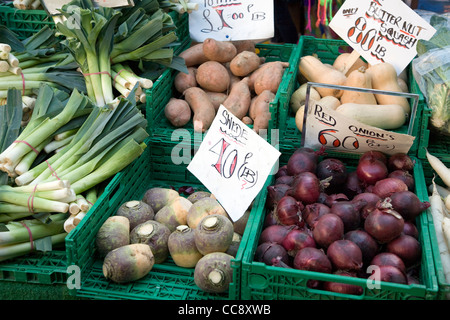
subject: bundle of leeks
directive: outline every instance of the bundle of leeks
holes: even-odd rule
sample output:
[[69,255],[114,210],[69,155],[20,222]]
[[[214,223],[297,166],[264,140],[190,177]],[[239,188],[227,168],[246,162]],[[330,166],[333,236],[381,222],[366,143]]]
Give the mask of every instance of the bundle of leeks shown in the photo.
[[[133,7],[116,9],[92,6],[92,0],[74,0],[61,8],[61,17],[55,20],[56,24],[57,34],[65,37],[63,43],[70,51],[84,76],[88,95],[98,107],[113,103],[117,96],[129,97],[133,83],[127,88],[123,82],[125,68],[117,66],[121,64],[126,65],[132,61],[141,64],[145,62],[154,62],[165,66],[186,69],[185,64],[180,64],[179,58],[174,65],[174,55],[173,46],[178,44],[178,39],[175,33],[176,27],[170,15],[160,8],[157,0],[143,1],[137,1]],[[142,83],[150,80],[136,76],[135,72],[131,72],[143,93],[139,93],[139,89],[134,91],[136,100],[145,99],[144,92],[151,84],[146,86]]]

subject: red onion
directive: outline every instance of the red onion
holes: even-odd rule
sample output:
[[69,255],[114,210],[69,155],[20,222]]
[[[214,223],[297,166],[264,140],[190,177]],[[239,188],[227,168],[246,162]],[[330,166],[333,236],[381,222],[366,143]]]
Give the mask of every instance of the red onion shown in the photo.
[[385,178],[388,176],[388,170],[386,165],[382,161],[375,159],[367,158],[360,161],[359,162],[356,169],[357,177],[364,183],[368,185],[374,185],[376,182]]
[[309,204],[305,206],[304,210],[302,211],[302,215],[303,219],[305,222],[309,227],[313,226],[314,222],[321,216],[330,212],[330,207],[324,204],[320,203],[312,203],[314,204]]
[[343,239],[344,233],[344,224],[341,218],[334,214],[329,213],[322,216],[316,221],[313,227],[313,236],[316,243],[319,247],[326,248],[332,243],[337,240]]
[[306,148],[299,148],[291,155],[287,163],[287,174],[293,176],[303,172],[315,172],[317,167],[318,155],[312,149]]
[[275,257],[277,258],[272,258],[272,263],[271,265],[273,266],[287,268],[293,268],[287,264],[286,263],[282,261],[282,257],[280,256]]
[[284,264],[289,264],[289,257],[286,250],[281,245],[274,243],[266,243],[268,242],[260,244],[256,249],[255,254],[255,259],[256,261],[265,263],[267,265],[272,265],[273,259],[277,259],[281,260]]
[[409,235],[417,239],[419,238],[419,232],[415,224],[411,221],[405,221],[404,226],[403,233],[407,235]]
[[396,267],[395,266],[387,265],[377,266],[376,270],[372,271],[375,273],[373,276],[369,277],[374,280],[389,282],[403,284],[407,284],[407,277],[405,273]]
[[382,252],[378,254],[371,260],[370,265],[374,265],[379,266],[388,265],[396,267],[401,270],[401,271],[406,272],[406,267],[403,261],[400,257],[393,253],[387,252]]
[[291,185],[294,179],[294,177],[289,175],[285,175],[280,177],[275,180],[274,184],[278,184]]
[[364,192],[355,196],[351,201],[354,202],[361,200],[363,200],[367,202],[366,206],[367,205],[374,205],[379,201],[382,199],[377,195],[373,193],[369,192]]
[[360,210],[368,203],[364,200],[359,200],[355,201],[342,201],[334,203],[331,207],[330,212],[331,213],[335,214],[341,218],[344,224],[344,232],[346,232],[357,229],[360,225],[361,218],[360,215]]
[[372,192],[376,194],[382,198],[390,197],[393,193],[403,191],[407,191],[408,189],[407,185],[402,181],[396,178],[386,178],[376,182],[373,188]]
[[291,196],[305,204],[309,204],[317,202],[321,191],[321,182],[314,173],[308,172],[302,172],[295,176],[295,178],[292,184],[292,188],[286,193]]
[[368,151],[362,154],[359,160],[359,162],[365,159],[372,159],[379,160],[386,164],[387,164],[387,155],[379,151],[374,150],[372,151]]
[[328,181],[328,185],[326,189],[327,193],[335,193],[336,188],[338,188],[343,184],[344,184],[347,178],[347,169],[345,165],[341,160],[333,158],[328,158],[321,161],[317,164],[316,174],[320,181],[321,180],[332,178]]
[[400,236],[389,242],[386,246],[386,251],[395,254],[401,258],[405,264],[406,267],[409,267],[419,262],[422,253],[421,248],[420,242],[412,236],[401,234]]
[[333,203],[344,200],[348,200],[350,199],[346,195],[342,193],[334,194],[327,194],[323,192],[321,192],[317,201],[319,203],[327,205],[329,207],[331,207]]
[[337,270],[360,270],[363,264],[362,257],[362,252],[360,248],[352,241],[343,239],[344,240],[337,240],[330,244],[327,250],[327,256],[330,260],[333,266]]
[[290,231],[284,239],[281,244],[287,251],[289,255],[295,257],[296,253],[301,249],[308,247],[316,247],[316,244],[312,236],[308,232],[304,230],[295,229]]
[[342,188],[343,188],[343,193],[347,195],[350,198],[352,198],[358,194],[362,192],[363,192],[364,188],[362,181],[358,179],[357,173],[356,171],[352,171],[348,173],[346,182]]
[[265,228],[269,226],[278,224],[277,218],[275,216],[274,209],[267,213],[265,219],[264,218],[263,228]]
[[415,163],[407,154],[401,153],[396,153],[398,154],[391,155],[388,160],[388,169],[391,171],[399,170],[412,171],[414,167]]
[[275,175],[275,179],[276,179],[282,176],[287,175],[287,165],[285,165],[281,167],[280,166]]
[[272,185],[267,187],[268,194],[267,196],[266,203],[266,207],[269,208],[273,208],[278,202],[286,193],[290,188],[290,185],[282,184],[275,184],[277,185]]
[[296,226],[292,225],[290,226],[280,225],[276,224],[278,225],[272,225],[267,227],[262,230],[259,240],[259,244],[266,242],[271,242],[281,244],[288,234],[293,230],[297,228]]
[[311,247],[307,247],[298,251],[293,261],[293,267],[296,269],[311,271],[327,273],[332,273],[332,265],[329,259],[325,253],[320,249]]
[[365,220],[364,225],[364,230],[370,234],[376,240],[381,243],[386,243],[396,238],[402,233],[404,225],[404,220],[401,215],[394,210],[388,207],[384,201],[377,204],[369,214]]
[[402,215],[404,219],[409,221],[413,221],[425,210],[430,207],[430,203],[426,201],[425,202],[421,202],[417,195],[410,191],[403,191],[399,192],[395,192],[390,196],[392,208]]
[[[352,284],[336,282],[330,282],[326,281],[328,282],[324,282],[324,289],[328,291],[344,294],[361,295],[363,294],[363,288],[360,286]],[[357,277],[357,275],[353,272],[346,271],[342,270],[339,270],[332,273],[339,276],[354,277],[358,278]]]
[[348,232],[344,234],[344,239],[354,242],[361,250],[362,254],[363,263],[368,264],[379,251],[380,249],[379,245],[373,237],[369,235],[366,231],[357,229],[359,230],[353,230]]
[[415,277],[411,275],[407,274],[407,283],[408,285],[415,284],[420,284],[420,282],[417,277]]
[[276,217],[281,224],[286,225],[296,225],[303,226],[304,222],[303,224],[301,217],[301,212],[304,207],[302,203],[298,201],[294,198],[290,196],[286,195],[279,200],[276,209]]
[[389,173],[388,178],[396,178],[403,181],[407,186],[409,191],[414,191],[415,187],[415,180],[413,175],[407,171],[401,170],[396,170]]

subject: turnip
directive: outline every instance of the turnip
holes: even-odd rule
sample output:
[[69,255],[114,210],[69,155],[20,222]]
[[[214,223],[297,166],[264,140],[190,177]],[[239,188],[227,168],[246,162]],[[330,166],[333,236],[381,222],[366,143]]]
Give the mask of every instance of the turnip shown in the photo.
[[211,193],[206,191],[196,191],[187,197],[188,200],[192,203],[194,203],[203,198],[206,198],[211,197]]
[[244,234],[245,228],[247,224],[249,217],[250,213],[250,209],[249,209],[245,211],[245,212],[240,218],[233,223],[234,231],[242,236]]
[[168,245],[168,239],[171,233],[169,229],[165,225],[154,220],[149,220],[145,222],[140,224],[133,229],[130,234],[130,243],[134,244],[139,243],[143,243],[149,245],[154,256],[155,262],[157,264],[164,262],[167,258],[169,254]]
[[172,233],[175,230],[177,226],[181,225],[185,225],[187,222],[187,216],[188,212],[192,205],[192,204],[189,200],[185,198],[180,196],[159,210],[155,215],[154,220],[159,222],[167,226]]
[[233,234],[232,241],[225,253],[229,254],[234,257],[236,257],[238,251],[242,238],[243,237],[239,234],[235,232]]
[[210,198],[203,198],[192,204],[187,216],[187,225],[192,228],[195,229],[200,221],[205,217],[209,215],[218,214],[224,216],[228,218],[228,215],[225,210],[216,199]]
[[123,283],[135,281],[147,275],[151,270],[155,262],[154,256],[149,246],[145,244],[129,244],[110,251],[106,256],[103,263],[103,274],[106,278],[118,283]]
[[168,241],[168,246],[169,252],[174,262],[177,266],[189,268],[193,268],[197,263],[203,256],[198,250],[195,243],[194,235],[194,231],[189,226],[185,225],[179,225],[170,235]]
[[106,220],[99,229],[96,236],[96,247],[100,256],[103,257],[107,255],[107,253],[119,247],[130,244],[130,224],[128,218],[121,216],[112,216],[106,219]]
[[205,255],[214,252],[225,252],[231,244],[234,232],[232,222],[225,216],[215,214],[217,215],[210,215],[205,217],[199,222],[198,227],[194,229],[195,243],[199,252]]
[[151,206],[144,202],[136,200],[131,200],[133,201],[128,201],[122,204],[118,209],[115,216],[123,216],[128,218],[130,222],[130,230],[134,229],[137,225],[146,221],[154,219],[155,214]]
[[194,271],[194,281],[197,286],[205,292],[216,293],[221,293],[226,291],[229,289],[229,285],[233,279],[233,271],[231,267],[231,260],[234,258],[230,255],[222,252],[216,252],[205,255],[198,261]]
[[163,207],[168,204],[175,199],[180,196],[178,192],[172,189],[168,188],[154,187],[155,188],[148,189],[145,193],[143,197],[142,201],[150,205],[155,213],[156,213]]

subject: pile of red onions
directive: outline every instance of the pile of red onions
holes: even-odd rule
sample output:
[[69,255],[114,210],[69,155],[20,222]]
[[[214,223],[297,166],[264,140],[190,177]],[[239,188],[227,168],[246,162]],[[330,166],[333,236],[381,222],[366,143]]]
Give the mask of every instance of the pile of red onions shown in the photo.
[[[291,156],[286,165],[280,168],[275,177],[274,184],[268,187],[268,195],[266,203],[267,214],[255,254],[255,260],[274,266],[361,278],[369,278],[372,274],[373,266],[377,266],[381,280],[405,284],[419,283],[418,276],[420,268],[422,251],[418,230],[415,224],[417,217],[431,205],[427,202],[421,202],[414,192],[414,161],[406,154],[397,154],[389,156],[377,151],[365,152],[360,158],[354,170],[349,170],[342,160],[333,158],[322,158],[322,152],[316,152],[308,148],[299,148]],[[309,280],[308,286],[323,290],[360,295],[364,292],[362,287],[350,284]]]

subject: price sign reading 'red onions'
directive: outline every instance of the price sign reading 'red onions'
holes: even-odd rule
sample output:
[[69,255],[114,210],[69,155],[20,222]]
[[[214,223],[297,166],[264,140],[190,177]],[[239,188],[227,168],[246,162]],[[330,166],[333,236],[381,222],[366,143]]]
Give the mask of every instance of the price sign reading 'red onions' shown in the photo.
[[436,31],[436,30],[401,0],[346,0],[342,5],[329,24],[331,29],[335,32],[372,65],[382,62],[387,62],[393,64],[398,74],[409,64],[416,54],[416,46],[419,39],[429,40]]
[[264,185],[269,175],[272,171],[281,153],[221,105],[213,122],[195,155],[187,168],[193,174],[197,177],[212,194],[216,197],[233,221],[237,221],[245,212]]

